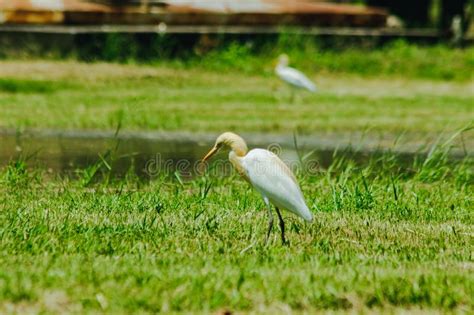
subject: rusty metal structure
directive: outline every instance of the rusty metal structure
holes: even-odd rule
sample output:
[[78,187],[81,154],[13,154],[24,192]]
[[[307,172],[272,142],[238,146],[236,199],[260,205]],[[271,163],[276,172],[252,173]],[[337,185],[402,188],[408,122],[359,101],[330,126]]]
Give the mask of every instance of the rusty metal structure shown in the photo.
[[0,0],[0,25],[70,25],[74,26],[95,25],[106,25],[155,26],[159,25],[176,26],[233,26],[237,27],[288,26],[317,27],[384,27],[388,16],[387,12],[381,9],[355,5],[331,3],[314,0],[166,0],[159,1],[153,0],[20,0]]

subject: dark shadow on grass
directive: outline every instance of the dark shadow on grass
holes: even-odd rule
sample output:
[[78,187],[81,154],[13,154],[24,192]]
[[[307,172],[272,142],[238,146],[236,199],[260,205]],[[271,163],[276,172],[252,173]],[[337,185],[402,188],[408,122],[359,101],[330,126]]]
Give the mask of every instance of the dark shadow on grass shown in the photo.
[[66,82],[60,82],[45,80],[18,79],[8,78],[0,78],[0,92],[13,93],[38,93],[43,94],[56,92],[57,90],[69,89],[76,87],[70,83]]

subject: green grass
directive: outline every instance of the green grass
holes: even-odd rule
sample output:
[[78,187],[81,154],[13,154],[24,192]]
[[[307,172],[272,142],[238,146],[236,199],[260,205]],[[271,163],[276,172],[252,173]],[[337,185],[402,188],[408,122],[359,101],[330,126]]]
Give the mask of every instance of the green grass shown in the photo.
[[0,92],[7,93],[35,93],[39,94],[46,93],[51,93],[57,90],[62,89],[68,88],[67,84],[59,84],[56,82],[51,82],[44,80],[39,80],[17,79],[0,79]]
[[273,75],[271,60],[258,66],[259,73],[248,73],[243,70],[223,68],[219,70],[197,65],[187,68],[171,63],[156,65],[126,65],[94,63],[31,61],[0,61],[0,127],[14,129],[33,128],[113,130],[120,120],[123,130],[178,130],[219,132],[230,129],[240,132],[247,131],[258,132],[291,133],[296,130],[302,133],[342,133],[363,132],[369,129],[375,134],[400,134],[404,132],[416,134],[422,139],[425,134],[436,135],[442,132],[451,132],[472,122],[474,89],[471,81],[445,81],[410,79],[386,75],[378,77],[306,70],[307,74],[318,84],[319,92],[315,94],[300,92],[295,103],[290,103],[290,90]]
[[[444,154],[436,152],[428,158],[417,160],[407,169],[401,169],[398,155],[388,154],[359,167],[349,159],[337,159],[330,168],[311,174],[296,172],[315,220],[311,225],[285,212],[290,246],[281,246],[277,229],[275,229],[268,247],[262,246],[267,219],[261,198],[235,175],[228,177],[203,176],[184,182],[165,176],[146,183],[130,175],[122,180],[98,176],[91,182],[87,171],[75,178],[53,177],[39,170],[28,170],[24,161],[13,162],[0,173],[0,312],[114,312],[203,311],[232,310],[274,313],[288,310],[312,312],[320,310],[386,311],[403,310],[474,311],[473,208],[473,158],[450,163]],[[244,251],[254,241],[254,247]]]
[[276,59],[283,51],[291,56],[294,64],[303,69],[314,72],[324,72],[344,74],[353,74],[365,76],[402,76],[406,78],[416,78],[420,79],[460,81],[473,80],[474,58],[474,48],[459,49],[442,45],[424,46],[409,44],[403,41],[396,41],[380,47],[357,45],[351,46],[347,44],[339,49],[330,46],[325,48],[308,38],[290,35],[282,35],[274,45],[260,50],[256,54],[252,44],[244,45],[234,43],[196,58],[190,58],[185,64],[203,67],[207,69],[222,70],[238,70],[248,73],[261,73],[261,64],[271,58]]
[[[152,181],[143,181],[129,174],[123,179],[113,179],[103,162],[80,171],[73,177],[62,177],[28,167],[21,159],[0,170],[0,313],[32,313],[99,312],[116,313],[176,311],[204,312],[226,310],[280,313],[290,310],[312,313],[319,311],[390,312],[405,311],[474,312],[474,275],[473,157],[450,162],[444,148],[403,168],[402,156],[388,154],[362,165],[340,157],[327,169],[310,174],[300,171],[296,173],[315,219],[310,225],[284,212],[291,246],[281,246],[276,228],[268,247],[262,246],[267,220],[262,199],[235,175],[223,178],[206,175],[186,182],[164,175]],[[118,123],[123,130],[181,130],[219,133],[225,130],[309,134],[368,132],[374,134],[406,135],[423,140],[473,123],[472,48],[452,51],[445,47],[418,47],[398,43],[373,52],[364,50],[324,51],[314,46],[299,50],[297,42],[289,52],[295,63],[318,83],[318,94],[301,93],[295,103],[289,103],[289,91],[273,76],[271,63],[278,50],[266,57],[251,54],[251,47],[231,45],[226,49],[181,61],[170,60],[147,64],[82,63],[75,61],[32,61],[8,60],[0,62],[0,128],[34,128],[115,130]],[[469,153],[472,130],[463,135]],[[106,50],[112,60],[119,47],[114,51]]]
[[401,40],[386,41],[375,38],[359,38],[337,37],[327,38],[286,33],[275,35],[248,36],[236,35],[144,34],[92,34],[76,36],[74,46],[66,44],[61,48],[53,42],[44,43],[44,38],[37,38],[33,36],[28,40],[18,42],[18,46],[6,47],[0,53],[0,58],[41,58],[58,59],[66,58],[85,61],[100,61],[130,63],[138,62],[148,64],[171,64],[185,68],[198,67],[209,70],[224,71],[237,71],[252,74],[261,74],[263,65],[283,52],[291,56],[295,64],[311,72],[347,73],[367,76],[395,75],[411,78],[464,81],[473,79],[474,57],[474,47],[457,48],[447,44],[427,45],[417,45]]

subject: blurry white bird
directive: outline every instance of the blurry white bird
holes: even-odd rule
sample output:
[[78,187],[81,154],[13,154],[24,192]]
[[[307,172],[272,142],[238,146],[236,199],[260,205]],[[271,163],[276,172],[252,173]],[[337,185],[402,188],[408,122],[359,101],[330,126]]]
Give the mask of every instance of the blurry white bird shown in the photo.
[[268,209],[269,217],[268,229],[265,240],[265,244],[267,243],[273,226],[273,217],[270,202],[275,206],[278,217],[281,230],[281,236],[283,244],[286,244],[284,222],[280,212],[280,208],[291,212],[308,221],[312,221],[312,215],[304,199],[303,195],[294,175],[285,163],[276,155],[270,151],[263,149],[254,149],[248,152],[247,146],[244,140],[239,136],[231,132],[225,132],[218,137],[213,148],[209,152],[202,160],[205,161],[218,152],[218,150],[224,147],[230,149],[229,160],[241,176],[247,181],[261,194]]
[[277,65],[275,68],[275,72],[282,80],[286,82],[293,87],[305,89],[311,92],[316,92],[316,87],[314,83],[309,79],[301,72],[293,68],[288,66],[289,62],[289,58],[285,53],[279,56]]

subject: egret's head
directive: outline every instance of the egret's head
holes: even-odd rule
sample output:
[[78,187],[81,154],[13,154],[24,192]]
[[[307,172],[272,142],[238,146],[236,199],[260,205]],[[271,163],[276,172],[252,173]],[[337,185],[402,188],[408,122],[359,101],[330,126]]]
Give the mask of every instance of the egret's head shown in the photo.
[[241,137],[234,133],[230,132],[225,132],[218,137],[213,148],[209,151],[203,159],[203,162],[207,160],[215,154],[222,148],[228,148],[232,150],[239,156],[243,156],[248,152],[247,146],[245,142]]
[[289,62],[289,58],[288,55],[284,54],[281,54],[278,58],[278,66],[288,66]]

